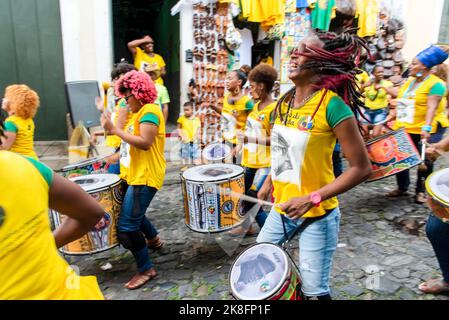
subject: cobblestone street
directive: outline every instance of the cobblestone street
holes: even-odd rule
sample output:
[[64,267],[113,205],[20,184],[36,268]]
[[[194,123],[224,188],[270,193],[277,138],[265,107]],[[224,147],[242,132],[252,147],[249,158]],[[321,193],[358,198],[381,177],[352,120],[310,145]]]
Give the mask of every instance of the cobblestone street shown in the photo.
[[[440,275],[436,259],[424,232],[426,219],[430,212],[426,206],[414,204],[412,196],[392,200],[385,197],[385,193],[395,187],[395,178],[391,177],[376,182],[363,184],[339,197],[342,216],[338,248],[334,257],[331,286],[334,299],[415,299],[419,300],[436,299],[449,299],[445,295],[436,296],[423,294],[416,288],[422,280]],[[229,293],[228,275],[231,265],[239,253],[249,245],[255,242],[256,236],[247,237],[243,239],[233,238],[223,233],[215,235],[193,233],[184,224],[183,205],[179,180],[179,166],[169,165],[164,187],[158,192],[149,209],[147,215],[158,229],[165,244],[162,250],[150,253],[159,275],[139,290],[130,291],[122,287],[137,271],[131,254],[122,248],[118,247],[97,255],[76,257],[66,256],[67,260],[78,267],[82,275],[96,275],[106,299],[232,299]],[[297,258],[297,241],[293,241],[293,254]],[[446,165],[442,159],[437,162],[437,169]],[[102,270],[109,263],[113,268]]]

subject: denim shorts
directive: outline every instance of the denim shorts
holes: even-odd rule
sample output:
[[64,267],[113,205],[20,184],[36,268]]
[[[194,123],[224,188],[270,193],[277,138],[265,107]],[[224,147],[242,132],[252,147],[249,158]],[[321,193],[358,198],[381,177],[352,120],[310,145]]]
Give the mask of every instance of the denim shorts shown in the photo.
[[386,120],[388,115],[388,111],[387,107],[382,109],[375,110],[365,109],[363,112],[364,116],[371,122],[367,122],[364,118],[360,116],[360,120],[364,125],[375,124]]
[[181,155],[180,155],[182,159],[199,159],[200,157],[200,149],[198,144],[196,143],[183,143],[185,142],[181,143],[181,149],[180,151]]
[[[329,280],[331,271],[333,254],[337,248],[340,217],[340,211],[337,207],[325,217],[310,224],[299,236],[299,265],[302,281],[302,290],[305,295],[310,297],[319,296],[330,294]],[[281,244],[285,242],[285,238],[281,215],[276,210],[272,209],[259,234],[257,239],[257,243],[266,242],[277,244]],[[286,229],[289,236],[305,219],[292,220],[286,217]]]

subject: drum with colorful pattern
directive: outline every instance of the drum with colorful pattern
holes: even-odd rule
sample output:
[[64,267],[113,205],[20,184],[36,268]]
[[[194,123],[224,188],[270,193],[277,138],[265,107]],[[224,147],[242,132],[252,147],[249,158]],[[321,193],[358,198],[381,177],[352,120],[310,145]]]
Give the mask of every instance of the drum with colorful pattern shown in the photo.
[[449,168],[446,168],[433,173],[427,178],[425,183],[427,192],[429,195],[428,200],[428,204],[434,215],[444,222],[449,224]]
[[[95,225],[93,229],[81,238],[66,245],[59,250],[65,254],[72,255],[83,255],[96,253],[108,250],[118,245],[116,234],[116,226],[124,196],[126,184],[120,180],[119,176],[111,174],[93,174],[69,179],[78,184],[98,202],[103,208],[105,213],[102,219]],[[50,210],[52,225],[53,230],[61,225],[67,217],[55,211]]]
[[411,168],[420,164],[422,161],[419,153],[408,133],[402,128],[369,140],[366,145],[372,165],[372,173],[367,181],[373,181],[381,179]]
[[299,272],[289,255],[279,246],[269,243],[258,243],[248,248],[239,255],[233,264],[231,268],[229,277],[231,292],[234,298],[238,300],[302,300],[301,284],[301,280]]
[[228,164],[210,164],[193,167],[187,170],[181,176],[184,200],[185,216],[185,223],[193,231],[204,233],[225,231],[233,228],[243,223],[244,219],[243,207],[238,195],[244,194],[244,170],[239,166]]
[[68,178],[72,178],[84,175],[103,173],[108,173],[109,164],[104,159],[111,155],[106,155],[108,156],[103,156],[90,158],[73,164],[68,165],[62,168],[61,173],[64,177]]

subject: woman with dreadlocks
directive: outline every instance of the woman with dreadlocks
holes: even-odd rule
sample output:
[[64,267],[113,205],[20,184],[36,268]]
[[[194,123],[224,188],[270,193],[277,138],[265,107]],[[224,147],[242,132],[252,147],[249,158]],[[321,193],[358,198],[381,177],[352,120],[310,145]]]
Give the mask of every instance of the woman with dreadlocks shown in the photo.
[[[271,175],[259,192],[258,198],[266,198],[273,185],[275,204],[258,237],[256,242],[282,243],[300,230],[300,268],[302,280],[302,290],[306,298],[330,299],[329,277],[333,253],[336,249],[339,227],[340,213],[336,196],[352,188],[365,180],[371,172],[371,166],[355,115],[363,104],[355,82],[361,55],[366,48],[365,42],[355,35],[345,33],[338,35],[332,33],[316,31],[318,32],[305,38],[296,49],[292,51],[289,69],[289,77],[296,85],[280,99],[277,106],[275,122],[271,138],[271,152],[272,158]],[[332,155],[337,138],[343,148],[350,167],[336,179],[333,174]]]

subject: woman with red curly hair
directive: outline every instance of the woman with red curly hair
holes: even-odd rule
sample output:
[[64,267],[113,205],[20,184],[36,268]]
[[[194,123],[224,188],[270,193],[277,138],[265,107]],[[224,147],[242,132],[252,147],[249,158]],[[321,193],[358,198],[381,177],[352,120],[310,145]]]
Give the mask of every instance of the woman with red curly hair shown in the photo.
[[37,160],[38,158],[34,150],[34,137],[35,125],[33,119],[39,106],[39,98],[38,94],[26,85],[11,85],[6,88],[4,98],[2,102],[2,108],[7,112],[9,116],[5,121],[5,137],[2,137],[2,143],[0,147],[0,150],[7,150],[30,157]]
[[[157,191],[162,187],[165,174],[166,163],[164,156],[165,134],[165,121],[160,107],[154,103],[157,97],[157,93],[154,83],[146,73],[135,71],[130,71],[117,81],[115,88],[117,96],[124,98],[133,114],[133,118],[123,130],[114,125],[107,114],[102,114],[101,121],[106,133],[118,136],[122,141],[120,153],[121,172],[121,177],[125,179],[128,185],[118,222],[117,231],[117,238],[121,244],[132,252],[138,267],[138,273],[124,286],[130,290],[139,288],[157,275],[149,256],[147,246],[152,246],[160,242],[156,230],[144,214]],[[150,240],[145,242],[145,237]]]

